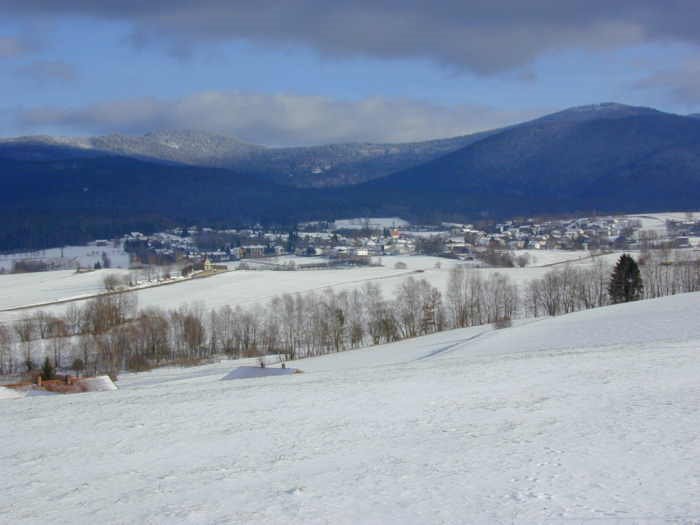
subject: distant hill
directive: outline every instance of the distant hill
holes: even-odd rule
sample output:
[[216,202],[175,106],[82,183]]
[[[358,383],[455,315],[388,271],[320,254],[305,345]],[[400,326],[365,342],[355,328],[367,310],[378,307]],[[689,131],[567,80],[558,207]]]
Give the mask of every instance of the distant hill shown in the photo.
[[363,191],[381,193],[389,191],[402,193],[400,199],[414,207],[419,200],[429,200],[439,209],[489,215],[544,212],[570,212],[580,210],[631,211],[696,208],[700,199],[700,120],[659,112],[655,110],[610,104],[571,109],[507,129],[440,158],[363,185]]
[[355,184],[381,177],[435,158],[465,146],[493,133],[486,132],[454,138],[398,144],[349,143],[306,147],[276,148],[248,144],[229,137],[196,131],[153,132],[139,137],[118,134],[96,137],[81,138],[37,136],[0,140],[0,159],[27,160],[56,160],[115,155],[153,161],[229,169],[242,173],[247,173],[268,181],[298,187],[332,187]]
[[100,157],[50,161],[0,160],[0,180],[3,190],[0,195],[0,249],[39,248],[82,242],[95,238],[116,236],[131,231],[149,232],[177,224],[207,224],[212,225],[289,224],[331,209],[343,209],[335,203],[326,205],[323,197],[314,190],[300,190],[259,181],[255,178],[220,169],[183,166],[149,162],[123,157]]

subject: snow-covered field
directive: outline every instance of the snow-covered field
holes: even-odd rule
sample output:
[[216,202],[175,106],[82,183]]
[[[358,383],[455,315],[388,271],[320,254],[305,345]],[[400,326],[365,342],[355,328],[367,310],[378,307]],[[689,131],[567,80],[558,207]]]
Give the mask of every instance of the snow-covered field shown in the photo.
[[[635,214],[623,216],[628,218],[637,219],[641,222],[642,229],[649,230],[655,230],[663,234],[666,232],[666,221],[669,220],[681,221],[687,219],[688,213],[686,212],[663,212],[661,213]],[[697,217],[700,213],[700,212],[691,212],[691,215]]]
[[700,522],[700,325],[697,321],[700,294],[689,294],[525,322],[501,331],[480,327],[291,363],[305,374],[221,382],[220,378],[240,363],[226,362],[194,369],[165,369],[122,377],[119,391],[0,401],[0,515],[5,523],[521,523],[695,523]]
[[557,250],[541,250],[527,249],[514,252],[515,256],[525,255],[529,257],[529,262],[527,266],[532,267],[537,267],[568,263],[572,264],[589,260],[591,254],[587,251]]
[[[184,304],[199,304],[207,308],[216,308],[226,305],[250,306],[259,303],[264,304],[272,297],[287,293],[303,293],[331,288],[339,291],[359,288],[367,282],[374,282],[381,286],[387,296],[391,296],[400,283],[409,276],[426,279],[433,285],[444,291],[446,287],[450,269],[459,261],[427,256],[389,256],[381,258],[384,267],[363,267],[359,268],[297,271],[245,270],[225,273],[202,279],[195,279],[161,287],[141,289],[136,292],[139,306],[172,309]],[[17,307],[83,297],[102,291],[102,281],[107,272],[117,272],[121,270],[102,270],[85,274],[76,274],[70,271],[12,275],[0,275],[0,310]],[[500,268],[478,269],[485,275],[497,272],[507,275],[519,284],[525,284],[534,278],[538,278],[551,269],[552,264],[569,262],[573,265],[587,266],[593,263],[586,251],[541,251],[531,250],[531,265],[525,268]],[[0,322],[9,323],[30,314],[30,310],[0,312]],[[43,311],[59,314],[67,308],[67,303],[42,307]],[[296,258],[298,265],[321,260],[320,258]],[[602,258],[611,265],[620,254],[611,254]],[[396,269],[395,265],[400,262],[406,265],[406,269]],[[272,261],[285,263],[292,259],[279,258]]]
[[336,220],[334,224],[334,229],[362,229],[368,227],[376,229],[385,228],[405,227],[410,224],[406,221],[398,217],[382,217],[380,218],[357,218]]
[[15,262],[22,260],[43,260],[61,264],[65,267],[75,267],[79,265],[84,268],[92,268],[96,262],[102,263],[102,253],[106,254],[110,261],[113,268],[121,268],[125,269],[129,267],[129,254],[125,252],[122,247],[107,246],[103,247],[91,246],[68,246],[61,248],[53,248],[31,252],[7,254],[0,255],[0,270],[11,271]]
[[0,275],[0,309],[5,309],[44,303],[93,295],[104,291],[104,276],[111,274],[124,275],[129,273],[125,270],[111,269],[107,270],[97,270],[84,273],[77,273],[73,270],[66,270],[18,274]]

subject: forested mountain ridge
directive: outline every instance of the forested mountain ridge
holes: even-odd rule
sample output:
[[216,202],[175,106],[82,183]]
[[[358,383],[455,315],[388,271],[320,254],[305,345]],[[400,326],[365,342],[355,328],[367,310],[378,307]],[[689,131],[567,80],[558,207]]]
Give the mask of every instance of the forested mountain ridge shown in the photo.
[[569,212],[584,210],[604,210],[633,211],[689,208],[700,199],[700,120],[646,109],[614,106],[600,110],[569,110],[508,129],[435,160],[368,183],[367,187],[379,192],[400,188],[403,193],[414,193],[437,203],[443,201],[440,197],[465,196],[463,212],[501,214],[508,208],[512,213]]
[[0,159],[25,160],[56,160],[103,156],[122,156],[151,161],[227,169],[256,176],[262,180],[298,187],[332,187],[355,184],[381,177],[402,169],[431,160],[472,143],[495,132],[490,131],[453,138],[398,144],[350,143],[300,147],[276,148],[248,144],[229,137],[197,131],[152,132],[142,136],[133,136],[118,134],[85,138],[34,136],[0,140]]
[[[412,166],[379,177],[372,169],[385,169],[393,160],[367,167],[364,177],[372,180],[335,187],[301,188],[281,184],[261,166],[237,170],[185,165],[170,158],[153,160],[142,155],[116,156],[75,141],[40,138],[3,141],[0,145],[0,221],[0,249],[42,247],[120,234],[135,229],[147,231],[173,224],[208,224],[218,226],[254,224],[274,224],[290,227],[302,220],[368,216],[400,216],[414,221],[471,220],[478,218],[505,218],[518,215],[605,212],[641,212],[697,209],[700,198],[700,119],[615,104],[605,104],[571,109],[471,138],[469,143],[431,160],[417,162],[424,152],[446,147],[447,141],[414,144]],[[251,163],[264,148],[211,139],[211,150],[229,151],[235,146],[239,156]],[[274,162],[287,163],[292,151],[300,155],[295,167],[303,164],[308,148],[288,148]],[[346,159],[361,145],[319,146]],[[158,140],[172,143],[192,135],[160,134]]]

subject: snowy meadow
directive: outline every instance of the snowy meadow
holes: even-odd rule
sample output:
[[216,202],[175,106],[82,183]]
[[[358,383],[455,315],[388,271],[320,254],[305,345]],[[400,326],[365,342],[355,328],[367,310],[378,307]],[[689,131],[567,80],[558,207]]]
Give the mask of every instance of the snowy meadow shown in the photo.
[[219,380],[242,362],[231,361],[195,368],[167,368],[121,376],[119,391],[0,401],[0,464],[0,509],[7,522],[202,523],[566,523],[577,522],[694,523],[699,515],[700,469],[697,462],[700,388],[700,326],[696,321],[700,293],[618,305],[517,324],[511,328],[473,327],[395,343],[293,362],[304,374],[234,381]]

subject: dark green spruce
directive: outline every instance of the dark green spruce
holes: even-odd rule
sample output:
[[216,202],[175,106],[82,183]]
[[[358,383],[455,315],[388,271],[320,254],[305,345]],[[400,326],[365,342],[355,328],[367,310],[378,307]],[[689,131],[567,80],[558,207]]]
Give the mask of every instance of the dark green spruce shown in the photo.
[[613,271],[608,288],[609,295],[612,303],[620,303],[634,301],[641,299],[643,292],[643,284],[638,265],[634,259],[628,254],[623,254],[618,261]]

